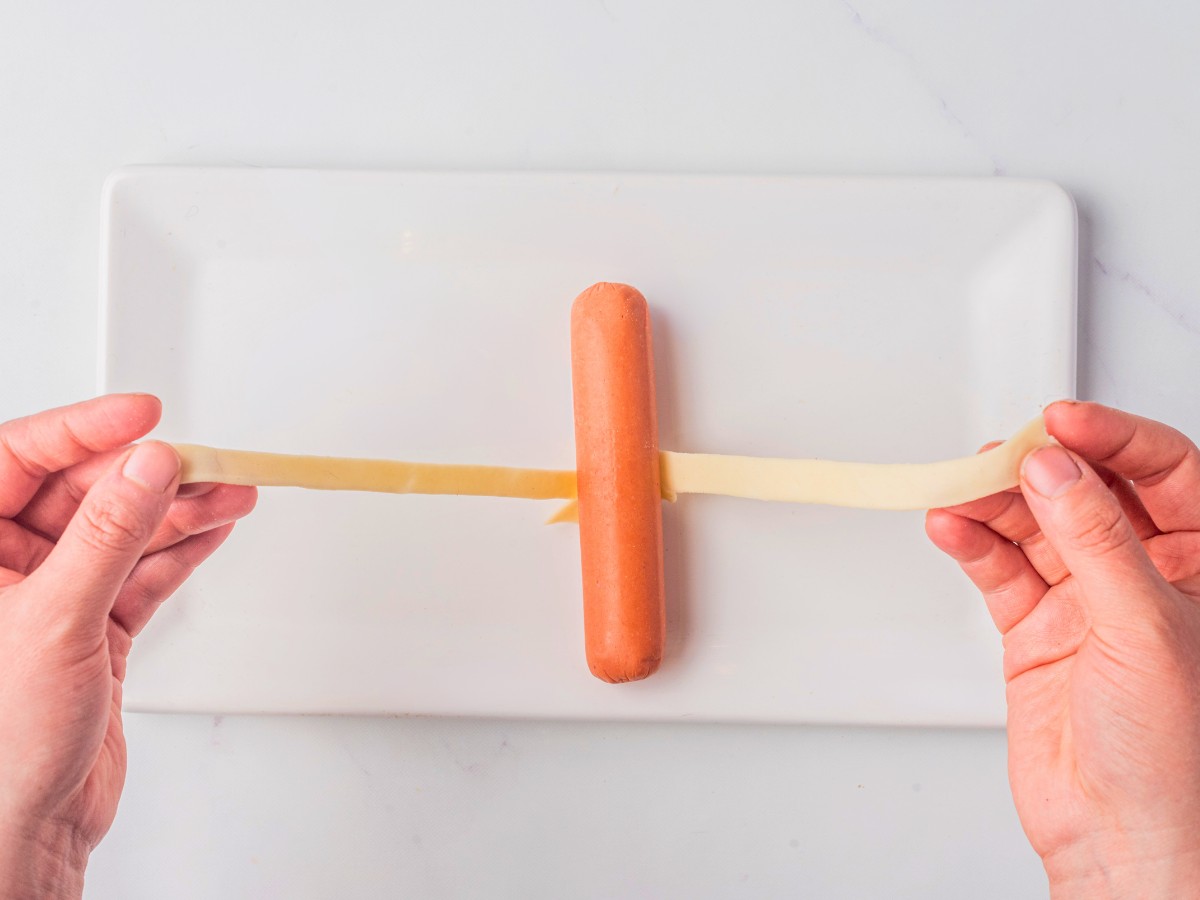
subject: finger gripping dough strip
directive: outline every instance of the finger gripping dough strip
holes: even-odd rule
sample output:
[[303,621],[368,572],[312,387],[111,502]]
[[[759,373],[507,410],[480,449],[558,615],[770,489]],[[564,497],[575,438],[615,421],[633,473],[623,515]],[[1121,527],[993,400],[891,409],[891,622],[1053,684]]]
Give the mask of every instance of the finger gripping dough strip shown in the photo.
[[663,492],[718,494],[762,500],[890,510],[914,510],[953,506],[1017,486],[1022,459],[1032,450],[1051,442],[1040,415],[1003,444],[975,456],[925,464],[877,464],[809,459],[783,459],[670,452],[661,453],[661,483]]
[[178,443],[175,447],[182,460],[181,483],[207,482],[267,486],[290,486],[329,490],[352,490],[397,493],[480,495],[536,499],[573,499],[576,495],[576,475],[574,471],[404,462],[400,461],[302,456],[220,449]]

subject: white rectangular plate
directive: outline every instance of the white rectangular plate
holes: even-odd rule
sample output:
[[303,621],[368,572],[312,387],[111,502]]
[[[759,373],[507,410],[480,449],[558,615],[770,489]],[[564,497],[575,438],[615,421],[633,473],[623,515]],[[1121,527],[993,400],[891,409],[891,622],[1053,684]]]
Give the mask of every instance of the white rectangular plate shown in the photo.
[[[106,186],[101,389],[154,391],[165,403],[160,438],[256,450],[567,468],[574,465],[568,318],[572,298],[595,280],[629,281],[653,306],[662,446],[667,449],[902,462],[964,455],[1015,430],[1050,400],[1073,393],[1075,324],[1075,213],[1069,197],[1051,183],[1008,179],[837,179],[129,168]],[[134,646],[125,695],[130,709],[236,712],[324,712],[630,719],[998,725],[1004,721],[999,641],[973,588],[924,538],[921,515],[782,505],[690,496],[664,509],[670,638],[661,672],[643,682],[612,687],[591,677],[584,663],[576,528],[541,524],[555,504],[484,498],[393,496],[264,489],[257,511],[161,611]]]

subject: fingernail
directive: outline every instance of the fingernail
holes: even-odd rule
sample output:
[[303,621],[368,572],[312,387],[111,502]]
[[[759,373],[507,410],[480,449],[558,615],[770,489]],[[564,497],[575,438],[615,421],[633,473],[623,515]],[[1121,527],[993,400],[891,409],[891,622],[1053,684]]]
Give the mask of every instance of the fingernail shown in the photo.
[[1035,451],[1026,458],[1022,468],[1023,479],[1038,493],[1049,499],[1054,499],[1066,492],[1081,476],[1081,470],[1067,451],[1057,446],[1046,446]]
[[1081,401],[1073,398],[1065,398],[1053,401],[1045,405],[1043,411],[1049,410],[1052,407],[1061,405],[1072,406],[1077,406],[1081,404]]
[[160,493],[164,492],[180,471],[180,461],[177,453],[167,445],[155,442],[138,445],[124,465],[122,471],[124,477],[139,484],[148,490]]

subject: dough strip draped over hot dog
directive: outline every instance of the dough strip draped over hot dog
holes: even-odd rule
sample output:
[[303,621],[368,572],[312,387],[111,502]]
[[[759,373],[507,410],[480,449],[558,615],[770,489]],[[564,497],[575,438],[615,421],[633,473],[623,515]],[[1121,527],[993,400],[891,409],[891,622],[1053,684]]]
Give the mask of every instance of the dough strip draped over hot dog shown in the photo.
[[[890,464],[660,452],[660,492],[666,501],[687,493],[719,494],[750,499],[880,509],[919,510],[960,504],[1017,486],[1020,462],[1029,451],[1051,442],[1040,415],[1001,445],[979,455],[932,463]],[[574,500],[577,494],[575,471],[293,455],[222,449],[190,444],[174,444],[183,462],[181,483],[211,482],[246,485],[299,487],[312,489]],[[555,515],[552,521],[576,521],[571,505]]]

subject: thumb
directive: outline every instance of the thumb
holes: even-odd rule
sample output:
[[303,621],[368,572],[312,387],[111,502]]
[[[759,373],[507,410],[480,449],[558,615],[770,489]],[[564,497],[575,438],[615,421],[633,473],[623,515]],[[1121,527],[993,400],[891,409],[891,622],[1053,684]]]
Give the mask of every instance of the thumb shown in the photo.
[[1021,488],[1030,509],[1050,545],[1058,553],[1078,585],[1094,621],[1121,626],[1145,616],[1145,604],[1160,595],[1166,584],[1146,553],[1117,498],[1085,461],[1060,446],[1052,445],[1031,452],[1022,463]]
[[53,605],[51,613],[70,623],[103,624],[118,593],[166,514],[178,483],[180,460],[174,449],[164,443],[150,442],[137,446],[116,460],[112,467],[96,481],[83,500],[54,549],[31,577]]

